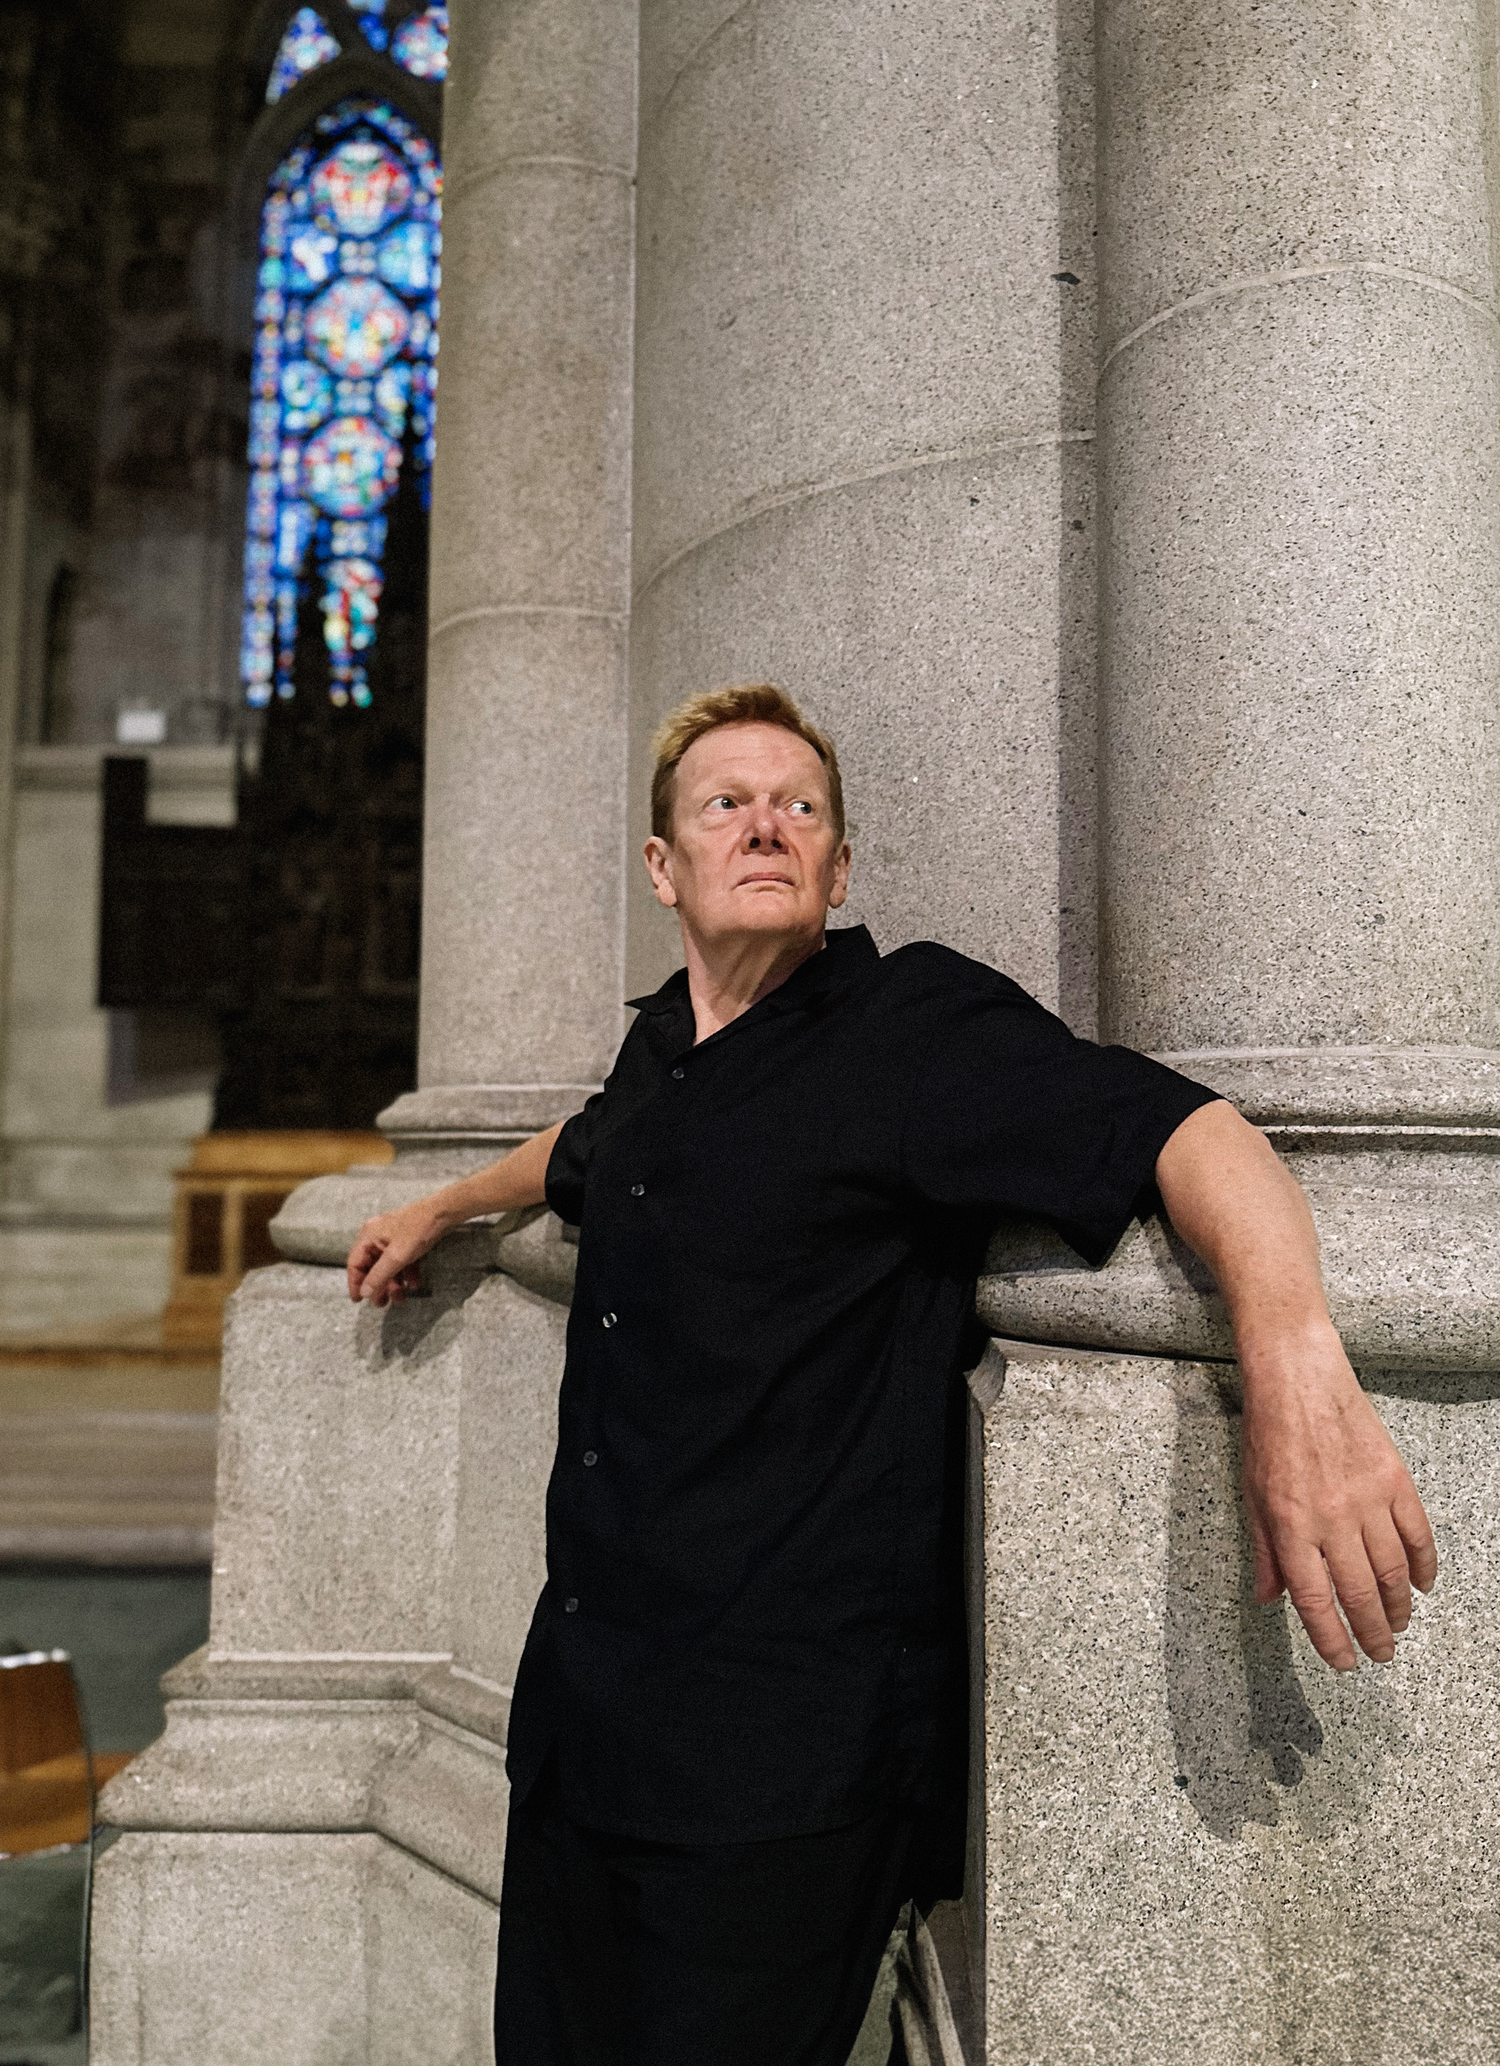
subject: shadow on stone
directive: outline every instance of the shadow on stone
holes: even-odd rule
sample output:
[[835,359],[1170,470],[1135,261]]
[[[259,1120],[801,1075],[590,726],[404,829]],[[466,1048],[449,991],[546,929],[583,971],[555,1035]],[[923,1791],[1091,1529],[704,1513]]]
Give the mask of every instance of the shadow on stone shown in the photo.
[[420,1295],[378,1312],[366,1307],[359,1314],[357,1324],[361,1359],[370,1365],[421,1364],[443,1353],[452,1343],[462,1323],[462,1308],[480,1280],[477,1272],[431,1271],[429,1284]]
[[1304,1758],[1316,1755],[1323,1747],[1323,1728],[1307,1704],[1293,1659],[1287,1615],[1290,1610],[1285,1597],[1267,1606],[1258,1606],[1253,1597],[1253,1567],[1247,1543],[1242,1568],[1240,1613],[1242,1650],[1249,1709],[1249,1743],[1251,1751],[1267,1754],[1274,1779],[1283,1787],[1294,1787],[1304,1777]]
[[1274,1828],[1280,1818],[1280,1801],[1270,1782],[1289,1789],[1302,1783],[1306,1760],[1323,1746],[1323,1729],[1309,1707],[1295,1668],[1285,1600],[1260,1608],[1253,1598],[1253,1559],[1238,1500],[1238,1466],[1226,1441],[1225,1410],[1218,1401],[1180,1395],[1169,1528],[1164,1648],[1179,1789],[1184,1790],[1207,1831],[1224,1841],[1237,1841],[1248,1822]]

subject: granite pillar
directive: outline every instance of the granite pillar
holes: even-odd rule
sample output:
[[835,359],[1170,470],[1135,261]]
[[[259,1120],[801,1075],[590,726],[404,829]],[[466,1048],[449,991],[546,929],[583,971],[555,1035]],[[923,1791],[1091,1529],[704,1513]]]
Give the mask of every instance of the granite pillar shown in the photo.
[[973,1967],[989,2042],[970,2057],[1008,2066],[1081,2058],[1113,2066],[1479,2066],[1492,2055],[1500,1995],[1493,1742],[1500,1675],[1490,1634],[1500,1603],[1495,1531],[1497,1398],[1470,1380],[1384,1373],[1378,1404],[1420,1481],[1447,1570],[1432,1601],[1421,1603],[1395,1668],[1333,1675],[1320,1663],[1286,1602],[1258,1609],[1239,1499],[1237,1386],[1230,1364],[993,1344],[973,1380],[975,1521],[985,1547],[976,1598],[976,1882],[988,1926]]
[[1079,2056],[1157,2066],[1478,2061],[1491,2048],[1500,1977],[1486,1859],[1496,1682],[1487,1660],[1500,1594],[1488,1460],[1500,1383],[1500,1053],[1497,1049],[1497,589],[1500,585],[1493,8],[1460,0],[1378,9],[1106,1],[1099,11],[1101,1032],[1167,1055],[1261,1123],[1305,1183],[1320,1234],[1333,1318],[1429,1504],[1444,1570],[1390,1667],[1336,1679],[1317,1661],[1287,1606],[1254,1607],[1238,1486],[1238,1382],[1227,1316],[1206,1272],[1159,1219],[1134,1228],[1102,1271],[1084,1270],[1046,1230],[1011,1230],[993,1246],[978,1309],[994,1334],[1067,1347],[993,1346],[974,1383],[977,1723],[974,1968],[993,2062]]
[[[1429,0],[1388,17],[1359,9],[1233,11],[1115,0],[1099,16],[1100,241],[1101,1033],[1169,1056],[1240,1104],[1296,1161],[1323,1229],[1336,1314],[1377,1304],[1362,1351],[1384,1365],[1451,1367],[1451,1330],[1465,1329],[1472,1368],[1500,1362],[1500,1282],[1490,1201],[1500,1116],[1500,701],[1500,345],[1494,259],[1494,16],[1486,0]],[[1121,1257],[1141,1296],[1116,1305],[1116,1277],[1061,1270],[1008,1325],[1055,1340],[1200,1354],[1209,1320],[1180,1251],[1135,1240]]]
[[[1437,0],[1398,10],[1277,5],[1248,17],[1228,7],[1113,0],[1101,12],[1101,601],[1104,750],[1102,1024],[1109,1035],[1148,1049],[1272,1052],[1285,1082],[1343,1074],[1356,1109],[1364,1050],[1495,1050],[1500,1032],[1500,621],[1500,410],[1493,207],[1496,141],[1492,10],[1481,0]],[[1403,1094],[1414,1117],[1430,1072],[1414,1061]]]
[[607,1071],[622,1030],[622,843],[636,30],[634,0],[455,0],[445,114],[443,373],[434,492],[420,1086],[385,1115],[397,1161],[302,1186],[274,1224],[285,1264],[250,1275],[229,1307],[210,1644],[169,1676],[166,1734],[123,1774],[102,1812],[127,1834],[100,1859],[91,2054],[105,2066],[203,2066],[206,2043],[225,2059],[478,2066],[488,2054],[494,1938],[507,1810],[504,1750],[514,1669],[541,1577],[542,1512],[574,1250],[550,1215],[522,1214],[450,1235],[424,1267],[424,1296],[383,1314],[349,1304],[341,1264],[359,1225],[575,1110]]
[[443,380],[433,503],[419,1088],[386,1121],[399,1140],[528,1134],[573,1111],[607,1071],[622,1032],[621,879],[628,562],[636,21],[634,0],[507,0],[502,6],[459,2],[453,13],[452,69],[445,97]]
[[1086,1026],[1092,1021],[1092,326],[1088,10],[1071,4],[991,9],[959,0],[895,9],[880,0],[645,0],[643,10],[632,660],[630,988],[653,988],[675,962],[676,937],[633,858],[645,833],[651,731],[684,695],[731,680],[778,680],[835,733],[844,766],[855,861],[847,920],[868,920],[883,948],[929,936],[996,962]]

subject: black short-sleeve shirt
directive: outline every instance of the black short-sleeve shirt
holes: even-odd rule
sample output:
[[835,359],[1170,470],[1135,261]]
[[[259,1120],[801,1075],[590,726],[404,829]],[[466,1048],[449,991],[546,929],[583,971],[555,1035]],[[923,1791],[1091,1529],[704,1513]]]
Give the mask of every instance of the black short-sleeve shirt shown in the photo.
[[606,1085],[561,1132],[546,1173],[549,1205],[581,1232],[554,1467],[547,1496],[548,1572],[514,1691],[508,1770],[522,1796],[554,1749],[567,1812],[590,1827],[666,1842],[738,1841],[834,1828],[886,1803],[934,1803],[962,1765],[965,1665],[960,1575],[964,1370],[979,1352],[971,1299],[987,1236],[1002,1214],[1044,1215],[1089,1262],[1100,1263],[1152,1192],[1155,1158],[1179,1122],[1214,1095],[1137,1052],[1086,1043],[996,971],[930,943],[881,956],[863,927],[836,933],[775,992],[699,1046],[684,973],[644,1000]]

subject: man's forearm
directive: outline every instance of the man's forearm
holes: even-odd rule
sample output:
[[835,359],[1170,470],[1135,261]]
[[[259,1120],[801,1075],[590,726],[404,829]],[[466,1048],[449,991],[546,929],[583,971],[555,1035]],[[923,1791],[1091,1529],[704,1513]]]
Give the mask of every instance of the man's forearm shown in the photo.
[[551,1153],[563,1126],[562,1122],[529,1139],[500,1160],[436,1192],[426,1202],[449,1228],[480,1216],[503,1213],[545,1203],[545,1177]]
[[1348,1630],[1376,1661],[1389,1661],[1411,1614],[1410,1585],[1430,1589],[1438,1568],[1431,1528],[1409,1475],[1346,1356],[1329,1316],[1311,1213],[1300,1188],[1261,1134],[1224,1102],[1199,1107],[1173,1134],[1158,1159],[1156,1181],[1177,1231],[1212,1269],[1230,1311],[1243,1381],[1243,1491],[1255,1560],[1255,1597],[1267,1603],[1286,1589],[1322,1658],[1337,1669],[1352,1669],[1358,1658]]
[[1242,1364],[1257,1365],[1263,1352],[1331,1326],[1321,1274],[1317,1236],[1304,1193],[1262,1133],[1224,1101],[1198,1109],[1175,1131],[1157,1162],[1157,1183],[1172,1225],[1211,1270],[1228,1307]]

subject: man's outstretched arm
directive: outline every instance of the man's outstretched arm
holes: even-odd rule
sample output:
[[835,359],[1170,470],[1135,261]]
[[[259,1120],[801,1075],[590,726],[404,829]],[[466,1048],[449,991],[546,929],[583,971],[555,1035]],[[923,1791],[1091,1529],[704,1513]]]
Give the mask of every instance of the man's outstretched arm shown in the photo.
[[1360,1645],[1376,1661],[1389,1661],[1412,1612],[1410,1585],[1429,1591],[1438,1570],[1432,1530],[1412,1480],[1370,1400],[1361,1389],[1328,1315],[1314,1227],[1305,1196],[1262,1134],[1222,1100],[1198,1108],[1171,1136],[1155,1165],[1159,1192],[1175,1229],[1212,1271],[1229,1308],[1243,1380],[1243,1487],[1255,1557],[1256,1598],[1264,1604],[1287,1591],[1321,1657],[1335,1669],[1353,1669],[1358,1656],[1335,1607],[1335,1594]]
[[446,1232],[470,1219],[544,1203],[547,1167],[563,1121],[521,1144],[509,1155],[468,1177],[364,1224],[346,1260],[349,1296],[379,1307],[398,1302],[418,1286],[417,1263]]

